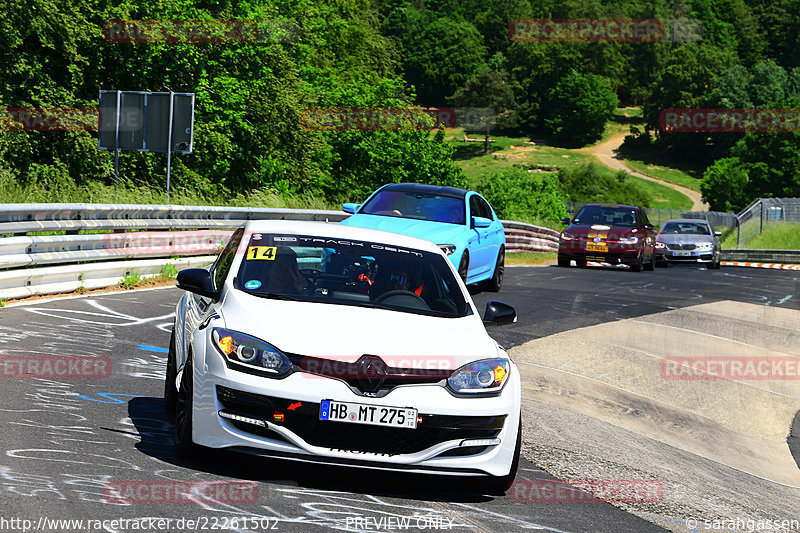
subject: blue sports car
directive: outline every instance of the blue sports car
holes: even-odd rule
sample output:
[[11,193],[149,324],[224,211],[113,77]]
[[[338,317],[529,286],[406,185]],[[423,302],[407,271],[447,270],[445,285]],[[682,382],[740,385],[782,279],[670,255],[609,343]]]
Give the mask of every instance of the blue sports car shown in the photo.
[[467,285],[480,282],[483,289],[498,292],[503,282],[505,247],[506,242],[503,226],[488,202],[476,192],[457,188],[407,183],[385,185],[370,195],[363,204],[346,203],[342,205],[343,211],[354,214],[340,224],[392,232],[429,240],[438,245],[449,258]]

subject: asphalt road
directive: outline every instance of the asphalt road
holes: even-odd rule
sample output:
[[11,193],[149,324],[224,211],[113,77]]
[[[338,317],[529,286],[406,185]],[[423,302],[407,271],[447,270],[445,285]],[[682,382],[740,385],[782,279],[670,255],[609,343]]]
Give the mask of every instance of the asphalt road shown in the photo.
[[[109,357],[113,371],[100,379],[0,379],[0,449],[0,530],[77,531],[162,531],[231,529],[239,531],[388,530],[404,529],[495,532],[526,530],[585,532],[661,531],[657,526],[607,503],[531,503],[510,497],[495,498],[468,491],[458,479],[421,477],[264,461],[249,456],[212,452],[191,463],[179,460],[172,450],[172,422],[163,407],[162,397],[165,356],[178,289],[99,294],[91,297],[39,302],[0,310],[0,355],[92,355]],[[623,269],[567,269],[547,268],[507,268],[506,284],[500,294],[474,294],[480,308],[491,298],[516,306],[520,320],[514,325],[489,330],[506,347],[561,331],[723,299],[798,308],[797,273],[730,268],[717,271],[681,267],[636,274]],[[187,482],[225,482],[227,488],[213,497],[178,503],[160,503],[155,494],[139,503],[118,503],[108,487],[171,481]],[[553,479],[536,465],[523,458],[518,479]],[[250,497],[243,497],[233,482],[249,481]],[[119,519],[153,519],[145,522],[110,522]],[[73,519],[84,523],[53,523]]]

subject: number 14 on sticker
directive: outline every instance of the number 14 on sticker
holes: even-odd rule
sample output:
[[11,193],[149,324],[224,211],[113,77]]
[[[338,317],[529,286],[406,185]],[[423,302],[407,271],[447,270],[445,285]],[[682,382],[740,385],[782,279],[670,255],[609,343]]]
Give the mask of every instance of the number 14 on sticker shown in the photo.
[[276,247],[260,246],[250,246],[247,251],[246,258],[252,260],[274,260],[276,256]]

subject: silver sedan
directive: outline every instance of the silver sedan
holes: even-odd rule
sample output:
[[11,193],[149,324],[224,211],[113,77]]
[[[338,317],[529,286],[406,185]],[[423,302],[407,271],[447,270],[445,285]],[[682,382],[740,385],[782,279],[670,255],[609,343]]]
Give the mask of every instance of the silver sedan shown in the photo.
[[714,232],[707,220],[691,219],[673,219],[664,223],[656,238],[656,266],[666,266],[671,263],[705,264],[709,269],[715,269],[720,267],[720,243],[718,238],[722,232]]

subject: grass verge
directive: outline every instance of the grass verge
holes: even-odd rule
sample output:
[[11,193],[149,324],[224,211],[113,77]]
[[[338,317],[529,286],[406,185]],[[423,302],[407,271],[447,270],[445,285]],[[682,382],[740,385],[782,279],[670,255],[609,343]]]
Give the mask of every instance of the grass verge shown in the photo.
[[508,266],[521,266],[544,265],[555,264],[557,260],[557,252],[508,252],[505,257],[505,264]]
[[[779,222],[775,223],[766,224],[762,233],[752,238],[747,242],[743,244],[743,249],[761,249],[784,250],[800,250],[800,223]],[[722,249],[736,249],[738,248],[736,231],[734,229],[721,243]]]
[[689,210],[692,208],[693,204],[691,199],[680,192],[661,184],[630,175],[629,178],[632,182],[646,191],[651,200],[650,207],[662,209]]

